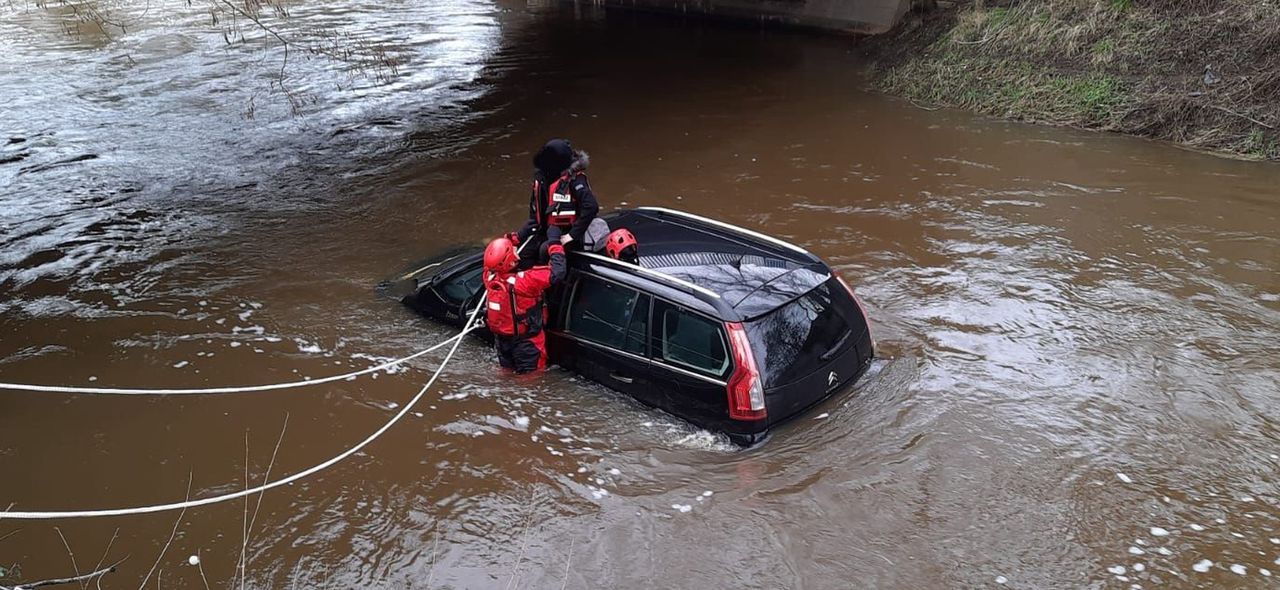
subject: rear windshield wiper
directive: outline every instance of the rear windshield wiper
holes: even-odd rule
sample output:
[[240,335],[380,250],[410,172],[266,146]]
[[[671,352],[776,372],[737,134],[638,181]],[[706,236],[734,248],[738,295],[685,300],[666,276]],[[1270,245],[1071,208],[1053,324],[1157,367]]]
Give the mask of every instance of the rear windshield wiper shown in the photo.
[[820,356],[820,360],[825,362],[829,360],[833,357],[843,348],[846,341],[848,340],[852,333],[852,329],[847,329],[838,341],[826,352]]

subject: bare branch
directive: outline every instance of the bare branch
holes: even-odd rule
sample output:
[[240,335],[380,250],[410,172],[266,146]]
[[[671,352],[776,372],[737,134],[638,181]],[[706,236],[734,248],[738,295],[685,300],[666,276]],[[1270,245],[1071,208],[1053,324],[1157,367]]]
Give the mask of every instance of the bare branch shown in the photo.
[[[244,534],[241,555],[241,587],[243,590],[248,563],[247,548],[249,538],[259,513],[265,491],[265,489],[259,493],[252,517],[250,518]],[[263,486],[267,484],[287,429],[290,414],[286,413],[281,432],[276,444],[270,461],[263,478]]]
[[54,585],[58,585],[84,582],[107,574],[116,571],[118,565],[124,561],[124,558],[112,565],[87,574],[64,578],[52,579],[34,582],[20,584],[11,588],[0,587],[0,590],[29,590],[40,587]]
[[[151,569],[146,576],[140,585],[139,590],[143,590],[152,575],[156,570],[175,537],[178,529],[187,509],[188,508],[184,507],[175,521],[170,537],[162,549]],[[190,500],[190,494],[193,477],[193,474],[189,474],[189,481],[186,494],[186,500]]]
[[[64,545],[70,558],[74,573],[78,578],[81,575],[73,553],[65,537],[59,527],[55,526],[55,530],[58,534]],[[80,587],[84,588],[85,584],[82,582]]]

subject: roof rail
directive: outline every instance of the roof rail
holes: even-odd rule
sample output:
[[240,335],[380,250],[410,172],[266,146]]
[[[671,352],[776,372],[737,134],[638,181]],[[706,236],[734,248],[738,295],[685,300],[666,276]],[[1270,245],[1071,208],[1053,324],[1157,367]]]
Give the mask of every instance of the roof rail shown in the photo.
[[631,264],[591,252],[583,251],[573,252],[577,255],[587,256],[592,259],[604,262],[620,268],[625,268],[667,284],[695,291],[717,299],[721,298],[718,293],[671,275],[643,267],[637,264]]
[[815,255],[796,245],[774,237],[741,227],[682,211],[661,207],[641,206],[636,209],[664,213],[689,219],[749,236],[811,257]]

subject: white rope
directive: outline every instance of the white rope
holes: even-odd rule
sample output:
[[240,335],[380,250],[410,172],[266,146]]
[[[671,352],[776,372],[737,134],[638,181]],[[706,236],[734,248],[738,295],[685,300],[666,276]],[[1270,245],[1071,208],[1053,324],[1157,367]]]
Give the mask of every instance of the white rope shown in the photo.
[[262,492],[300,480],[332,466],[358,452],[381,436],[405,416],[421,399],[441,374],[462,341],[462,336],[471,330],[477,314],[483,307],[486,300],[482,297],[458,336],[451,338],[453,345],[448,354],[424,386],[390,421],[359,443],[331,459],[288,477],[253,488],[218,496],[175,503],[113,509],[66,511],[22,511],[14,512],[0,511],[0,520],[9,519],[34,520],[135,515],[183,509],[220,503]]
[[[415,396],[394,416],[381,427],[359,443],[331,459],[288,477],[259,486],[228,494],[183,502],[113,509],[66,511],[0,511],[0,519],[35,520],[121,516],[178,510],[230,501],[292,483],[328,468],[358,452],[381,436],[402,419],[421,399],[438,378],[457,350],[465,335],[473,329],[476,317],[487,301],[486,297],[481,297],[459,334],[433,347],[415,355],[419,355],[442,346],[452,340],[453,346],[431,377]],[[524,248],[527,242],[517,249],[517,256]]]
[[274,384],[232,387],[173,389],[122,388],[107,388],[26,384],[0,382],[0,390],[29,391],[74,394],[130,395],[182,395],[221,394],[265,391],[295,388],[351,379],[363,375],[381,371],[417,358],[434,351],[465,335],[465,331],[431,347],[408,356],[353,372],[321,378]]

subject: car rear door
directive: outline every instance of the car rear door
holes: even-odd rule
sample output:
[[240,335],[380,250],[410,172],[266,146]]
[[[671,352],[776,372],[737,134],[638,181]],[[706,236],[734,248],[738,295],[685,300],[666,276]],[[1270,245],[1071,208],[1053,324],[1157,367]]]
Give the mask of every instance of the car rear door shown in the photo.
[[668,393],[663,408],[700,426],[717,430],[729,430],[726,380],[733,367],[723,323],[664,300],[658,299],[654,301],[651,319],[651,364],[654,376]]
[[814,405],[862,374],[871,358],[870,341],[865,320],[837,279],[833,278],[804,295],[772,312],[745,324],[758,365],[762,369],[767,410],[770,423],[783,421]]
[[584,273],[577,280],[568,299],[563,332],[573,368],[584,375],[611,388],[628,394],[649,405],[662,406],[663,396],[650,378],[648,354],[648,331],[651,297],[627,286]]

